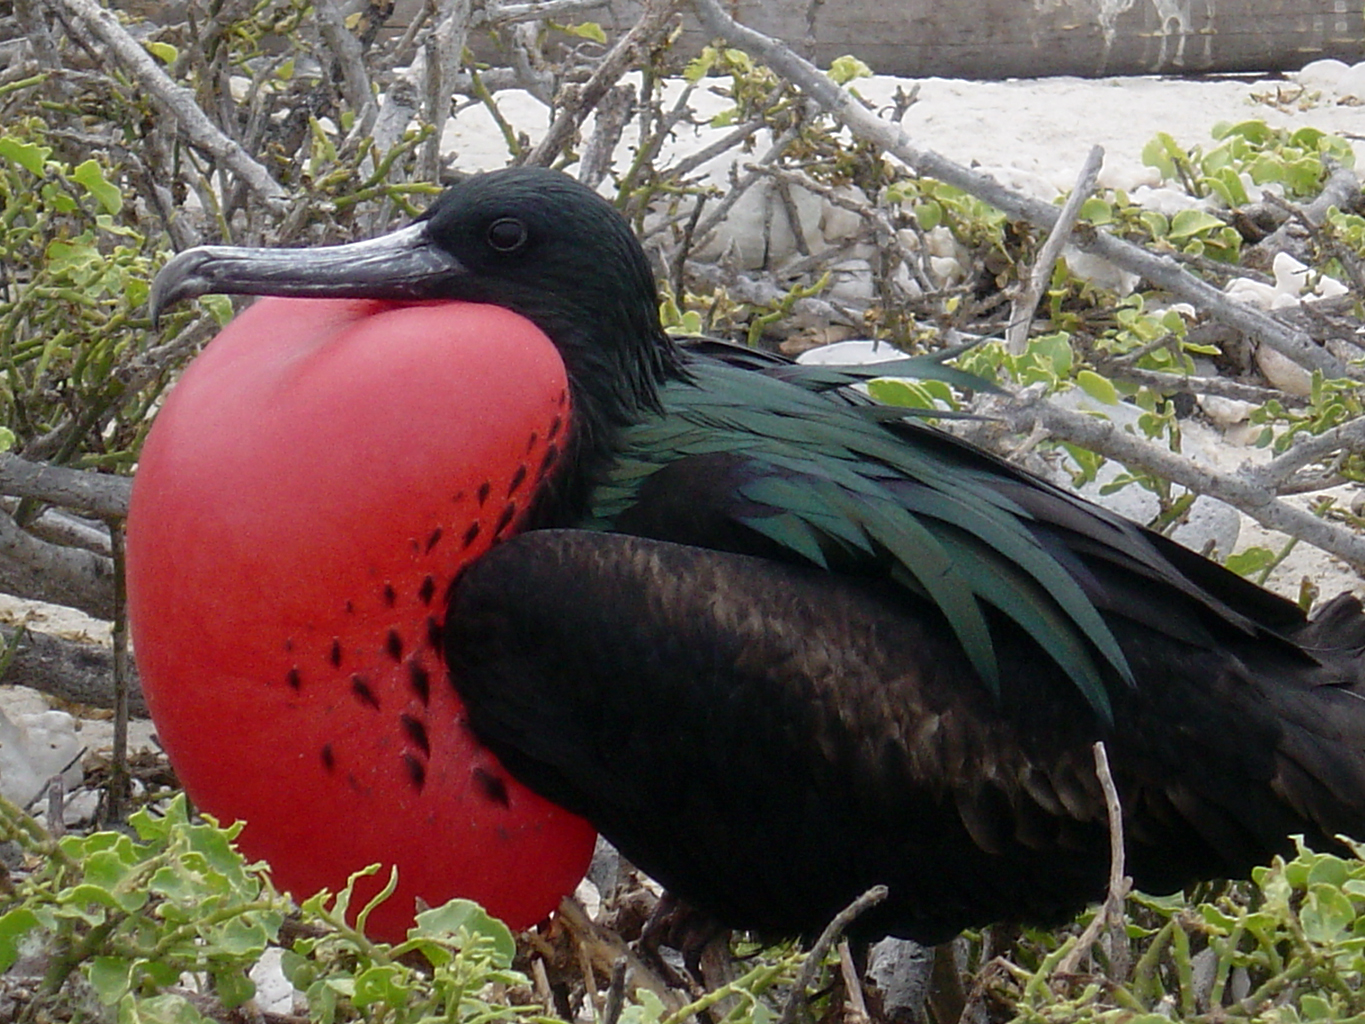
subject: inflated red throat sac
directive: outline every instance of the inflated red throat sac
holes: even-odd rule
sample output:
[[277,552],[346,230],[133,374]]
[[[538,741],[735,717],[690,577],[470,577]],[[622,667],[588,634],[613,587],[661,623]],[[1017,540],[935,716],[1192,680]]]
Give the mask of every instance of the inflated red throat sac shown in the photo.
[[221,821],[245,820],[240,843],[247,856],[268,860],[277,886],[302,899],[375,862],[386,867],[361,888],[356,907],[399,867],[398,890],[368,921],[378,939],[401,940],[419,900],[433,907],[457,895],[476,900],[517,929],[542,919],[583,876],[594,842],[592,826],[521,787],[473,736],[442,660],[440,640],[447,590],[462,568],[516,529],[533,493],[556,460],[569,414],[566,371],[554,346],[532,323],[502,308],[458,302],[414,304],[360,300],[266,298],[238,317],[195,360],[172,391],[147,438],[134,484],[127,529],[129,603],[136,657],[157,733],[192,800]]

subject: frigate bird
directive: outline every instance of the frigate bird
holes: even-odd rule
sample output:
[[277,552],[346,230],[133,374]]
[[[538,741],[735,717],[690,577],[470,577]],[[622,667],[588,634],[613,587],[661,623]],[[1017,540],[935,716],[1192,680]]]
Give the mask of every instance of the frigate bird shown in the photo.
[[[1314,844],[1365,831],[1365,618],[1353,596],[1334,599],[1315,618],[1210,561],[965,442],[852,395],[858,371],[802,366],[713,343],[678,344],[662,329],[652,268],[626,221],[601,197],[560,173],[523,167],[476,176],[447,190],[419,220],[383,238],[304,251],[205,247],[178,255],[155,282],[154,308],[212,291],[266,295],[213,342],[170,397],[146,444],[129,523],[130,598],[149,703],[185,785],[220,816],[242,815],[261,855],[315,866],[307,881],[341,877],[365,858],[398,860],[428,901],[446,877],[525,925],[574,883],[594,828],[676,895],[728,924],[771,934],[811,933],[874,882],[890,892],[858,927],[934,943],[987,921],[1055,922],[1103,894],[1110,855],[1105,806],[1090,748],[1104,740],[1123,807],[1128,869],[1140,889],[1167,893],[1198,879],[1241,875],[1305,835]],[[358,851],[343,841],[349,828],[378,834]]]

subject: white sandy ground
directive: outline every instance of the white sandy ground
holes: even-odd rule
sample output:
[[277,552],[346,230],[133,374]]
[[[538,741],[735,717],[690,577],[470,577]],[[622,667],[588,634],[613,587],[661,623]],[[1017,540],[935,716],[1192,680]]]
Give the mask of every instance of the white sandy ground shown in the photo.
[[[1349,138],[1359,149],[1365,137],[1365,63],[1352,67],[1324,60],[1289,78],[1265,81],[1247,78],[1194,81],[1161,78],[1055,79],[985,83],[939,79],[912,81],[880,77],[855,83],[858,93],[879,106],[889,106],[897,89],[919,91],[901,123],[916,145],[988,171],[1004,183],[1049,200],[1069,188],[1092,145],[1101,145],[1107,153],[1100,184],[1129,190],[1140,200],[1144,188],[1160,184],[1156,172],[1141,163],[1142,148],[1157,132],[1166,132],[1183,146],[1213,147],[1212,129],[1216,124],[1258,118],[1278,127],[1311,126]],[[108,747],[112,736],[108,721],[55,722],[42,695],[12,687],[0,687],[0,712],[19,727],[17,732],[0,720],[0,788],[24,788],[60,763],[71,749]],[[470,171],[502,167],[507,158],[501,135],[483,107],[470,107],[450,124],[442,139],[457,168]],[[1325,597],[1360,584],[1358,577],[1330,556],[1301,545],[1270,580],[1274,588],[1294,596],[1304,576],[1314,581]],[[0,597],[0,617],[27,620],[32,628],[68,635],[107,637],[109,627],[70,610]],[[1186,425],[1186,451],[1227,470],[1264,454],[1236,443],[1235,436],[1197,422]],[[526,94],[510,93],[498,96],[505,117],[535,141],[548,125],[548,110]],[[1212,510],[1213,531],[1226,540],[1230,528],[1240,548],[1254,543],[1277,549],[1284,541],[1223,507]],[[714,137],[715,129],[704,126],[680,130],[672,144],[673,153],[691,152]],[[1139,518],[1151,513],[1137,488],[1127,488],[1115,502]],[[732,216],[731,231],[739,237],[752,232],[757,211],[740,209]],[[707,117],[729,105],[721,96],[701,95],[698,104]],[[133,747],[149,746],[151,730],[146,722],[133,724]],[[726,183],[729,157],[709,168],[714,181]],[[8,759],[38,761],[26,770]],[[618,157],[629,160],[627,138]],[[1342,489],[1341,499],[1350,502],[1351,489]]]
[[[1359,141],[1365,138],[1365,62],[1352,68],[1338,61],[1317,61],[1293,78],[1266,80],[1248,77],[1190,80],[1153,77],[1093,79],[1061,78],[980,82],[934,78],[911,80],[882,76],[854,81],[852,88],[880,110],[888,109],[897,90],[919,92],[900,123],[915,144],[963,164],[999,172],[1003,183],[1031,183],[1031,190],[1048,199],[1070,188],[1092,145],[1104,146],[1107,156],[1100,185],[1129,189],[1158,181],[1154,170],[1141,165],[1142,147],[1159,132],[1166,132],[1184,145],[1214,146],[1210,131],[1217,123],[1259,119],[1274,127],[1312,126]],[[443,147],[456,155],[455,167],[467,171],[494,169],[508,162],[502,137],[488,112],[479,105],[463,110],[444,132]],[[506,119],[537,142],[548,125],[548,108],[527,94],[510,90],[497,98]],[[673,152],[690,152],[712,140],[714,129],[679,130]],[[701,88],[695,105],[704,117],[730,107],[729,100]]]

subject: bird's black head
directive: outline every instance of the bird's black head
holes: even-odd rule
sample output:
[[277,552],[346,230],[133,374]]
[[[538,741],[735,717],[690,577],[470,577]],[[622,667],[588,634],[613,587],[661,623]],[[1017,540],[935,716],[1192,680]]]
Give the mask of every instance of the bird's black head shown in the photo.
[[606,444],[616,427],[635,421],[658,406],[658,386],[680,371],[677,352],[660,327],[656,286],[647,260],[628,223],[605,199],[564,174],[540,168],[513,168],[476,176],[447,190],[416,222],[389,235],[348,245],[310,249],[250,249],[209,245],[183,252],[164,267],[152,288],[151,314],[183,298],[214,292],[262,295],[394,299],[461,299],[500,305],[531,319],[556,344],[567,367],[574,399],[579,444],[587,453]]
[[[420,220],[434,244],[455,258],[468,273],[450,279],[443,295],[493,303],[516,311],[536,323],[559,346],[575,389],[582,397],[606,401],[605,417],[629,423],[655,404],[658,384],[676,368],[676,352],[659,325],[657,292],[651,268],[628,223],[605,199],[565,174],[538,168],[512,168],[475,177],[446,191]],[[592,394],[606,380],[615,384],[616,395]]]

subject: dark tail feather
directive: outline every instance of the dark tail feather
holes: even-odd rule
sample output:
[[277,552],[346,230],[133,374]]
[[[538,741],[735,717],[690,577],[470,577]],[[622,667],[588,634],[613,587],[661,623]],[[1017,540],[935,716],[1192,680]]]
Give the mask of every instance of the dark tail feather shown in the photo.
[[1365,840],[1365,610],[1355,596],[1346,592],[1323,605],[1292,638],[1319,661],[1320,667],[1295,680],[1299,685],[1267,685],[1265,696],[1284,727],[1277,751],[1277,772],[1272,784],[1287,802],[1303,815],[1316,823],[1327,837],[1342,834]]

